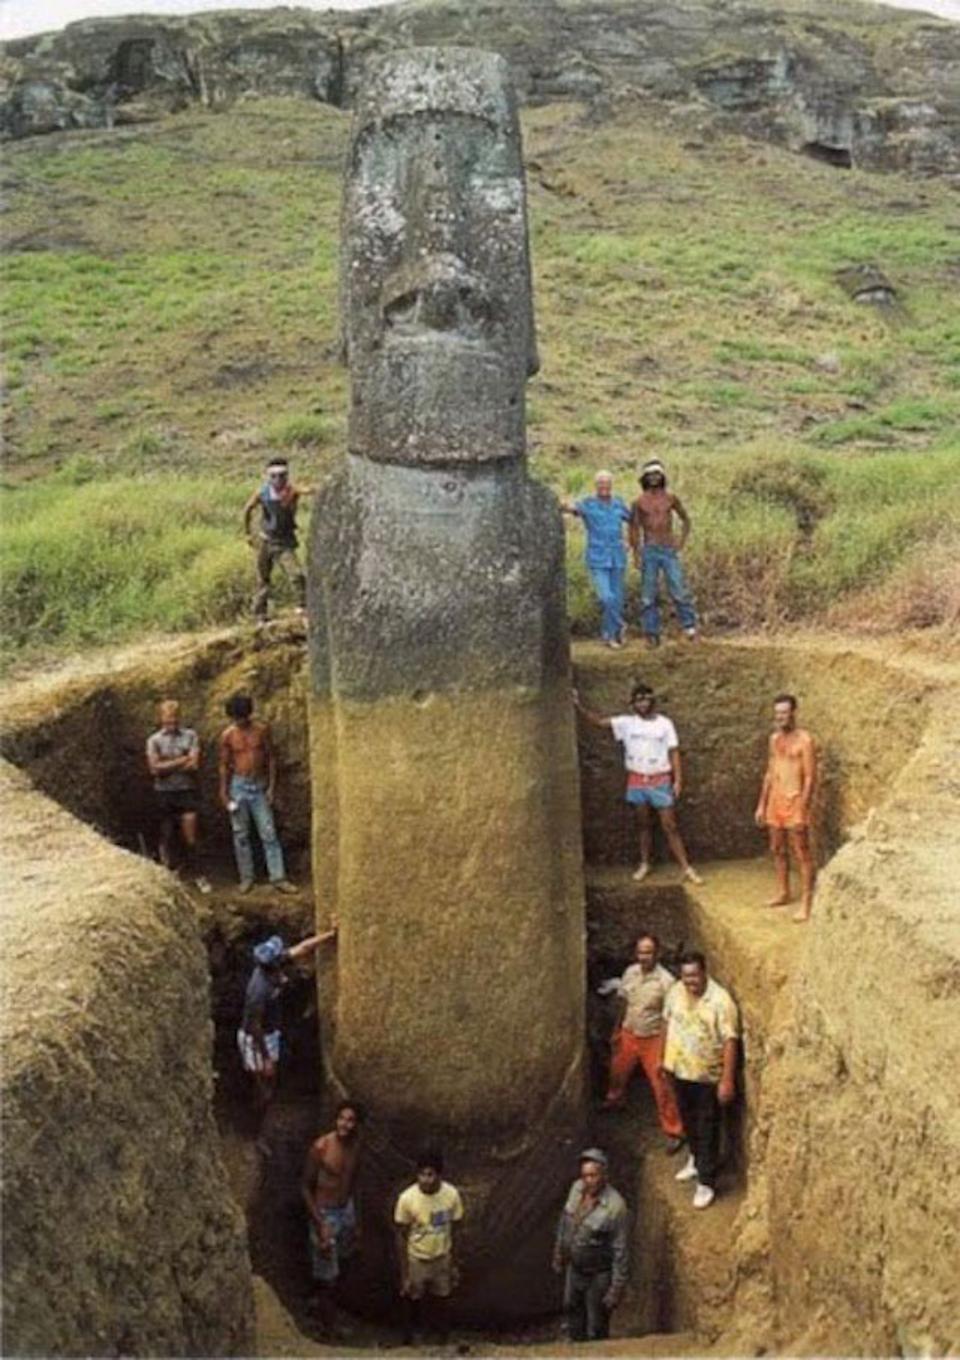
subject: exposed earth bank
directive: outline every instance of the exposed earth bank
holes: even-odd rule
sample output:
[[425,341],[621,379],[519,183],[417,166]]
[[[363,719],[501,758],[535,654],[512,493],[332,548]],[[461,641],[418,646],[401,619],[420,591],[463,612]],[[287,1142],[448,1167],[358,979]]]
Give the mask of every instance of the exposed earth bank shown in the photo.
[[[666,866],[638,891],[629,881],[630,827],[620,824],[615,753],[586,738],[580,752],[588,865],[588,943],[594,965],[619,958],[641,920],[707,946],[716,974],[734,989],[743,1014],[747,1108],[724,1195],[707,1215],[692,1215],[660,1150],[645,1152],[627,1192],[649,1237],[620,1325],[631,1333],[672,1330],[678,1353],[768,1351],[817,1354],[948,1354],[960,1351],[960,1187],[949,1169],[960,1163],[960,1088],[956,1067],[960,981],[960,658],[933,659],[904,644],[883,650],[836,637],[711,642],[694,651],[669,643],[654,659],[633,646],[615,657],[591,643],[574,647],[574,668],[585,701],[608,712],[620,706],[631,677],[651,678],[680,727],[688,760],[687,841],[699,861],[712,857],[707,888],[685,897]],[[4,921],[8,957],[5,1182],[8,1337],[23,1351],[177,1348],[212,1354],[241,1350],[249,1291],[236,1221],[211,1137],[209,1003],[198,939],[223,934],[212,914],[189,904],[165,872],[117,848],[30,788],[29,781],[121,839],[148,825],[140,752],[156,698],[177,691],[208,740],[219,727],[222,697],[241,684],[252,687],[280,733],[290,835],[306,844],[305,730],[299,693],[303,647],[296,629],[278,623],[255,646],[249,632],[183,639],[98,660],[5,691],[0,750],[24,771],[9,775],[8,879],[15,887]],[[824,868],[809,929],[760,906],[770,873],[742,826],[756,788],[771,689],[793,688],[825,751]],[[162,1319],[166,1333],[120,1336],[110,1306],[122,1287],[107,1269],[127,1271],[163,1296],[144,1300],[143,1321]],[[88,1183],[106,1228],[67,1239],[44,1229]],[[55,1332],[40,1334],[36,1301],[55,1275],[80,1282],[75,1292],[60,1285]],[[619,1172],[647,1145],[628,1128],[612,1138]],[[37,1222],[22,1210],[25,1185],[52,1210]],[[98,774],[104,748],[120,733],[120,749],[108,777]],[[212,814],[211,769],[206,768],[203,798]],[[212,1272],[229,1262],[229,1283]],[[141,1127],[149,1091],[150,1128]]]

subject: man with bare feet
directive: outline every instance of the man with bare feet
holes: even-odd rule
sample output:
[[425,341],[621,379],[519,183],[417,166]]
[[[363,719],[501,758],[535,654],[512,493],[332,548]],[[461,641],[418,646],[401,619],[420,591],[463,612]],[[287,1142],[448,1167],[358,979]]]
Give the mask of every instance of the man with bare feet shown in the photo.
[[401,1193],[395,1205],[394,1220],[400,1279],[400,1293],[406,1307],[405,1342],[412,1345],[424,1321],[423,1299],[431,1295],[434,1320],[443,1338],[448,1334],[447,1301],[459,1282],[455,1253],[456,1232],[465,1212],[457,1187],[443,1180],[444,1157],[438,1149],[427,1149],[417,1158],[416,1181]]
[[584,719],[594,726],[610,729],[615,739],[623,744],[627,776],[626,801],[637,809],[642,860],[633,876],[636,882],[642,882],[650,873],[653,831],[651,809],[656,810],[665,836],[685,879],[698,885],[703,881],[690,864],[677,824],[675,807],[682,793],[682,766],[676,729],[670,719],[656,712],[656,702],[653,689],[639,682],[631,692],[632,713],[613,717],[606,717],[583,707],[576,689],[573,694],[575,707]]
[[618,1018],[611,1040],[611,1057],[608,1088],[601,1110],[615,1110],[623,1106],[628,1084],[635,1069],[640,1066],[647,1078],[654,1096],[660,1125],[667,1141],[667,1152],[673,1155],[684,1143],[683,1127],[670,1084],[663,1076],[662,1065],[665,1030],[663,1015],[665,999],[677,978],[658,962],[659,941],[653,933],[645,931],[638,937],[635,947],[635,960],[616,982],[618,998]]
[[198,805],[197,777],[201,756],[200,743],[196,731],[180,726],[180,705],[175,699],[165,699],[159,705],[160,728],[149,737],[146,744],[147,765],[154,782],[154,791],[161,820],[159,852],[161,861],[167,869],[173,866],[173,843],[179,829],[185,871],[202,893],[209,894],[212,889],[207,877],[198,873],[196,864]]
[[815,869],[810,841],[811,805],[816,782],[817,768],[815,743],[810,733],[796,725],[797,700],[794,695],[783,693],[774,700],[774,730],[770,737],[768,761],[755,814],[757,825],[769,828],[771,849],[777,874],[778,892],[767,904],[773,908],[790,904],[789,855],[791,851],[798,865],[801,883],[801,905],[791,918],[797,922],[806,922],[811,914]]
[[625,626],[623,614],[627,558],[622,529],[630,520],[631,511],[621,498],[613,496],[613,478],[608,471],[600,471],[595,475],[595,496],[582,498],[574,503],[561,502],[561,512],[580,518],[586,533],[585,563],[602,609],[601,635],[604,642],[613,649],[619,649],[624,642]]
[[227,700],[224,710],[233,721],[221,734],[219,745],[219,794],[221,803],[229,815],[239,879],[239,891],[245,894],[254,887],[254,863],[250,832],[252,822],[259,834],[269,879],[274,889],[286,893],[295,893],[298,889],[287,879],[283,851],[278,838],[272,810],[276,780],[276,764],[269,725],[253,718],[254,700],[247,694],[238,691]]
[[279,935],[272,936],[255,946],[252,952],[255,965],[246,988],[242,1020],[236,1035],[243,1068],[254,1077],[256,1108],[261,1116],[274,1096],[281,1048],[280,1013],[280,996],[288,981],[286,967],[312,955],[320,945],[335,938],[337,932],[335,926],[328,931],[308,937],[288,949]]
[[681,976],[668,995],[665,1006],[666,1033],[663,1066],[672,1081],[690,1148],[690,1158],[674,1176],[678,1182],[696,1182],[692,1204],[696,1209],[707,1209],[715,1197],[719,1158],[722,1109],[733,1102],[739,1026],[737,1008],[730,994],[708,974],[705,956],[696,950],[681,955]]
[[309,1217],[309,1241],[311,1272],[316,1288],[314,1304],[318,1320],[325,1333],[334,1335],[335,1313],[333,1289],[341,1275],[346,1260],[356,1252],[358,1240],[357,1219],[352,1193],[359,1152],[362,1111],[356,1103],[344,1099],[336,1108],[333,1129],[317,1138],[309,1149],[303,1170],[301,1190]]
[[[660,641],[660,617],[658,601],[659,577],[662,572],[684,634],[691,641],[697,637],[697,616],[679,557],[689,536],[691,520],[679,497],[668,491],[665,467],[654,458],[643,465],[640,478],[641,493],[632,506],[629,541],[641,574],[642,626],[649,646],[658,646]],[[680,523],[679,535],[674,533],[674,515]]]
[[580,1155],[580,1176],[572,1185],[559,1223],[554,1247],[553,1268],[558,1273],[564,1272],[564,1305],[569,1339],[574,1342],[606,1339],[609,1335],[610,1315],[621,1299],[628,1275],[628,1218],[626,1205],[621,1195],[608,1181],[608,1159],[602,1149],[586,1148]]

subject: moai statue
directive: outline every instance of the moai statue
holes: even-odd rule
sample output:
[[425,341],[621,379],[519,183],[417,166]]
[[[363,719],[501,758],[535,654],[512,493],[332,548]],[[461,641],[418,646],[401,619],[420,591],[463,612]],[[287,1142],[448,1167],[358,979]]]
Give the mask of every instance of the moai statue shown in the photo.
[[[369,1162],[378,1162],[384,1200],[413,1172],[408,1157],[428,1137],[445,1145],[449,1171],[466,1195],[468,1284],[461,1296],[475,1311],[506,1302],[496,1270],[516,1267],[518,1249],[547,1253],[542,1234],[572,1173],[583,1109],[584,915],[578,777],[572,716],[562,527],[555,499],[525,467],[524,390],[536,366],[523,170],[515,99],[503,59],[483,51],[450,48],[406,50],[376,62],[358,96],[344,190],[341,278],[343,345],[352,383],[346,466],[319,493],[313,514],[309,563],[313,860],[319,914],[340,921],[328,1080],[371,1111]],[[544,1297],[525,1285],[516,1310],[542,1308]],[[548,1254],[541,1254],[537,1277],[549,1282]]]

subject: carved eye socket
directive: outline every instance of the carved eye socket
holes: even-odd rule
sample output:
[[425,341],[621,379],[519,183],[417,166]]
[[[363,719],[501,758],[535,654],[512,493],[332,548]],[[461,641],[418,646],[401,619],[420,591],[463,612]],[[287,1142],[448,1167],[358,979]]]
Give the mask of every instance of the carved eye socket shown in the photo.
[[384,309],[385,322],[389,325],[400,325],[415,320],[418,301],[418,294],[414,291],[408,291],[393,299],[387,303]]

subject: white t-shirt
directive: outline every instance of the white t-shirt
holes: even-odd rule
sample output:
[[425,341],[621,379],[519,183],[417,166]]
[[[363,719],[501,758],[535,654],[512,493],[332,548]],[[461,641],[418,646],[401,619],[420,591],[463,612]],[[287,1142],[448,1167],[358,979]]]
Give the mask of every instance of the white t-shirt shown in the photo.
[[676,749],[679,744],[675,728],[671,720],[659,714],[647,720],[636,715],[623,715],[612,718],[612,731],[616,740],[623,743],[626,769],[632,772],[650,775],[671,771],[669,751]]

